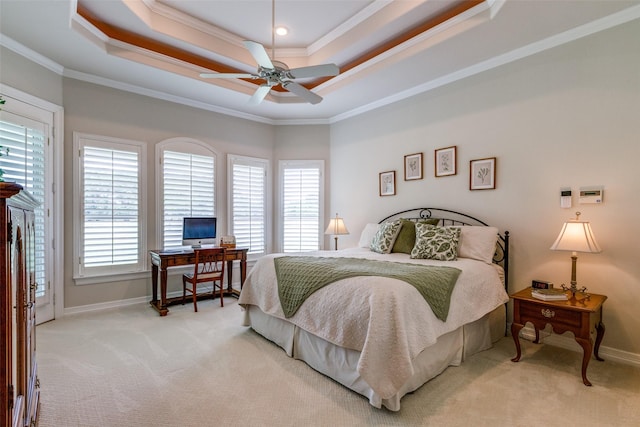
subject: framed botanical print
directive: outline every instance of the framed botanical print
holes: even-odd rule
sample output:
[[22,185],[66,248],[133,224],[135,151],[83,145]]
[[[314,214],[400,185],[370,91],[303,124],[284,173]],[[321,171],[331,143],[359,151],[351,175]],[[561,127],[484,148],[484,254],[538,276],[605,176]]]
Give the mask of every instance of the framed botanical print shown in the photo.
[[457,164],[456,151],[456,146],[447,147],[435,150],[435,165],[434,169],[435,177],[440,177],[445,176],[456,175]]
[[395,171],[386,171],[388,172],[383,172],[379,174],[379,192],[380,196],[388,196],[395,195],[396,191],[395,185]]
[[496,157],[492,157],[490,158],[478,159],[470,161],[470,190],[475,190],[496,189]]
[[404,155],[404,181],[413,180],[418,180],[423,178],[423,153],[415,153],[417,154]]

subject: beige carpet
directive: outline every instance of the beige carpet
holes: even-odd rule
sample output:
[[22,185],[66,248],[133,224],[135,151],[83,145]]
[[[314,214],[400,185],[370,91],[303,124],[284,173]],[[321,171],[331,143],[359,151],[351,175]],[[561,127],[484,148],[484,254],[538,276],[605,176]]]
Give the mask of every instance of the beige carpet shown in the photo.
[[504,338],[492,349],[473,356],[463,366],[451,368],[403,400],[401,411],[396,413],[371,407],[367,400],[314,371],[302,362],[291,359],[279,348],[241,325],[241,310],[234,299],[229,298],[222,309],[217,300],[199,303],[199,313],[193,313],[191,305],[172,307],[169,316],[161,319],[151,307],[144,305],[70,316],[37,327],[37,348],[41,394],[40,427],[97,426],[466,426],[640,426],[640,370],[626,365],[591,360],[588,375],[594,387],[583,386],[580,376],[580,354],[551,346],[523,342],[523,357],[520,363],[511,363],[515,351],[511,338]]

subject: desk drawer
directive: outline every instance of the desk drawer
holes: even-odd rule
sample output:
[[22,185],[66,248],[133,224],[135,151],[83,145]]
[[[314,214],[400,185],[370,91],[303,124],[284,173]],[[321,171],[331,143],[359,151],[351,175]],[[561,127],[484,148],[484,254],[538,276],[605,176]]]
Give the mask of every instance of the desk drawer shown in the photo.
[[581,327],[581,312],[561,308],[563,307],[546,306],[533,303],[520,304],[520,313],[523,323],[528,320],[543,321],[559,325],[565,325],[574,328]]

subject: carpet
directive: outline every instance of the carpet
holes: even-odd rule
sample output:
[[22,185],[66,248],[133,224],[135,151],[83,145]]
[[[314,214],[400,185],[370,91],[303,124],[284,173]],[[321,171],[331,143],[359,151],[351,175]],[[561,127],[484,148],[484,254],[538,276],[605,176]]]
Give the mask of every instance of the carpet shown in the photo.
[[41,390],[40,427],[170,426],[174,427],[207,426],[451,426],[640,426],[640,369],[610,361],[600,362],[592,359],[588,371],[593,387],[583,386],[580,374],[581,354],[569,350],[522,340],[523,354],[520,363],[510,362],[516,351],[511,338],[504,337],[491,349],[472,356],[461,367],[451,367],[415,392],[404,397],[398,413],[371,407],[366,399],[311,369],[304,363],[290,358],[278,347],[241,324],[242,312],[235,299],[226,297],[223,309],[215,299],[199,302],[199,312],[194,314],[192,304],[173,306],[167,317],[162,318],[147,304],[69,316],[37,326],[37,357]]

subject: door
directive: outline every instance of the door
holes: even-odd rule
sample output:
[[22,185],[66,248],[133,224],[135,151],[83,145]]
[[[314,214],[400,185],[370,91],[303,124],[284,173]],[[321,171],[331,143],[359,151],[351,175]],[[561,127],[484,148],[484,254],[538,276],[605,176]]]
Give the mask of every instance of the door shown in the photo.
[[0,166],[4,171],[3,180],[18,183],[31,193],[40,204],[35,211],[35,252],[33,261],[35,269],[37,319],[38,323],[54,319],[54,287],[52,283],[54,275],[54,263],[53,226],[55,213],[51,208],[53,199],[52,156],[52,143],[53,113],[8,97],[0,112],[0,144],[4,153],[0,158]]

